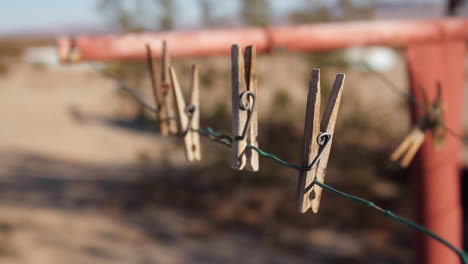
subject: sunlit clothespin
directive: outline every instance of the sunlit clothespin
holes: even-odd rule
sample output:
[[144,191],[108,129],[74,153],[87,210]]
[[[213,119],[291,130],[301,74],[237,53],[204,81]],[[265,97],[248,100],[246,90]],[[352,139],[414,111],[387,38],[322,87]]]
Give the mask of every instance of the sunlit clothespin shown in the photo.
[[231,164],[232,168],[240,170],[245,169],[252,171],[258,171],[259,167],[259,157],[257,152],[247,147],[248,145],[258,147],[258,116],[256,107],[257,89],[256,62],[256,50],[255,46],[248,46],[245,51],[245,60],[243,55],[242,48],[238,45],[233,45],[231,50],[232,68],[232,131],[234,138],[232,145],[232,157]]
[[315,179],[323,184],[325,178],[327,165],[330,153],[331,145],[342,93],[345,76],[344,74],[338,74],[335,79],[329,100],[321,120],[320,115],[321,90],[320,85],[320,70],[313,69],[308,93],[305,122],[302,149],[302,161],[301,163],[302,169],[300,173],[298,185],[298,208],[300,212],[304,213],[310,208],[316,213],[318,212],[322,191],[321,187],[312,183]]
[[162,54],[160,78],[160,88],[165,104],[167,115],[167,123],[169,132],[173,134],[178,134],[178,127],[177,120],[174,118],[176,114],[176,110],[175,110],[173,90],[171,88],[171,83],[169,70],[171,66],[170,63],[170,57],[166,40],[162,40]]
[[151,83],[153,92],[154,99],[158,110],[157,114],[156,114],[159,125],[161,135],[166,136],[169,132],[169,121],[167,117],[167,113],[166,102],[165,98],[167,94],[167,91],[165,92],[162,91],[160,82],[158,74],[158,69],[157,64],[153,56],[151,47],[148,43],[146,46],[147,54],[147,61],[151,79]]
[[424,89],[422,89],[422,93],[425,113],[423,117],[418,121],[412,131],[406,136],[402,142],[392,154],[390,158],[394,161],[400,160],[400,165],[404,168],[408,167],[417,152],[420,148],[424,141],[426,131],[432,131],[434,143],[437,149],[445,143],[445,127],[443,121],[443,108],[441,86],[439,82],[437,85],[437,94],[436,98],[432,104],[430,104],[426,93]]
[[180,134],[184,139],[186,157],[189,162],[201,160],[201,153],[200,136],[198,132],[200,120],[199,90],[198,66],[194,65],[193,64],[192,70],[192,74],[189,105],[186,105],[180,85],[174,68],[170,66],[170,76],[172,85],[174,92],[178,118],[179,122],[178,122]]

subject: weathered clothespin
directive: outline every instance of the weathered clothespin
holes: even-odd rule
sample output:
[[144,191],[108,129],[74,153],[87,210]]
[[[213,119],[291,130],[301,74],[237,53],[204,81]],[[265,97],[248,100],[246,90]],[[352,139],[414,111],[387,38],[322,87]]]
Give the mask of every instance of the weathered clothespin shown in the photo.
[[443,107],[441,87],[440,82],[437,85],[437,94],[436,98],[432,104],[430,104],[425,89],[422,89],[423,105],[425,112],[423,116],[416,124],[411,132],[406,136],[402,142],[392,154],[390,158],[392,161],[396,161],[400,160],[400,164],[402,168],[407,168],[424,142],[426,131],[432,131],[434,143],[436,148],[441,147],[445,141],[445,127],[443,121]]
[[310,83],[307,101],[305,122],[303,139],[301,168],[298,185],[298,208],[301,213],[305,213],[311,207],[314,213],[318,213],[322,191],[321,187],[313,183],[314,179],[323,184],[325,178],[327,165],[330,153],[331,145],[342,93],[345,76],[344,74],[338,74],[335,79],[327,106],[320,122],[320,104],[321,100],[320,75],[320,70],[313,69]]
[[404,168],[408,167],[417,152],[423,143],[425,138],[425,132],[422,130],[421,125],[418,124],[404,139],[402,142],[392,154],[390,158],[394,162],[401,159],[400,165]]
[[199,90],[198,66],[194,65],[193,64],[192,71],[192,75],[191,84],[189,105],[186,105],[182,91],[174,68],[170,66],[170,76],[172,85],[174,92],[178,118],[179,122],[178,122],[180,134],[184,139],[186,157],[188,161],[192,162],[201,160],[201,153],[200,136],[198,132],[200,120]]
[[178,134],[178,127],[177,120],[174,119],[176,112],[174,103],[175,97],[171,88],[171,83],[169,70],[171,66],[170,63],[170,57],[166,40],[163,40],[162,45],[162,49],[161,72],[161,83],[160,85],[164,100],[165,100],[165,104],[167,111],[169,132],[173,134]]
[[[442,98],[442,87],[440,83],[441,82],[437,82],[437,91],[436,98],[433,103],[431,108],[428,112],[429,125],[432,129],[434,143],[436,148],[442,147],[445,143],[445,135],[446,131],[443,116],[444,106]],[[426,100],[427,102],[427,95]]]
[[163,93],[159,81],[157,70],[157,64],[153,56],[151,47],[148,43],[146,46],[147,52],[147,61],[151,78],[151,82],[155,103],[157,107],[158,111],[156,114],[159,125],[161,135],[166,136],[169,132],[169,124],[167,116],[167,112],[165,96],[168,93]]
[[245,63],[242,48],[238,45],[233,45],[231,49],[232,69],[232,131],[234,138],[232,145],[232,157],[231,164],[232,168],[240,170],[245,169],[252,171],[258,171],[259,167],[259,157],[257,152],[247,146],[258,147],[258,116],[256,107],[257,89],[256,62],[256,50],[255,46],[248,46],[245,51]]
[[67,63],[75,63],[79,61],[81,56],[80,52],[77,46],[76,47],[76,43],[75,39],[72,38],[71,41],[69,51],[64,53],[63,50],[61,54],[59,54],[61,61]]

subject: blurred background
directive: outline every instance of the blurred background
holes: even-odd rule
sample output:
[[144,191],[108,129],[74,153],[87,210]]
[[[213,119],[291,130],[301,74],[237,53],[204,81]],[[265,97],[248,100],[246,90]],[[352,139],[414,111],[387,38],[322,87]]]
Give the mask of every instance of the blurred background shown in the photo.
[[[297,172],[261,158],[259,173],[230,170],[230,149],[202,139],[203,161],[192,165],[185,161],[182,139],[174,137],[160,137],[154,114],[144,110],[119,89],[115,81],[101,74],[99,70],[106,70],[140,93],[149,104],[154,103],[146,61],[60,65],[54,43],[58,36],[88,34],[280,25],[340,21],[395,19],[430,19],[448,16],[468,16],[468,4],[463,1],[426,0],[401,1],[331,0],[224,0],[130,0],[34,1],[19,0],[3,3],[1,10],[0,41],[0,263],[306,263],[414,263],[413,233],[408,229],[362,206],[325,192],[319,213],[299,214],[296,209]],[[310,68],[321,68],[323,96],[327,98],[336,73],[345,72],[347,76],[326,182],[339,189],[368,199],[405,217],[413,218],[414,201],[410,171],[388,161],[390,155],[411,127],[407,98],[401,93],[408,92],[407,70],[401,50],[387,47],[354,47],[334,52],[309,53],[277,51],[258,56],[259,147],[292,163],[299,163]],[[201,83],[201,126],[230,134],[231,122],[229,90],[231,85],[229,56],[172,60],[184,88],[188,87],[191,63],[199,63]],[[464,164],[468,162],[468,149],[464,149]]]

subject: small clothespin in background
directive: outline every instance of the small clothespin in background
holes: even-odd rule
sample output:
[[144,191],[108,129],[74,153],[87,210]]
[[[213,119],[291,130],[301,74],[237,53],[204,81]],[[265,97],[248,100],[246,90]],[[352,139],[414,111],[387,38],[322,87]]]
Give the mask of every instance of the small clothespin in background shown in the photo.
[[154,57],[153,58],[152,50],[149,44],[146,45],[147,55],[147,61],[151,79],[151,83],[156,106],[158,110],[157,114],[157,119],[159,124],[161,136],[165,136],[169,134],[169,121],[167,117],[167,112],[165,96],[167,95],[167,92],[165,93],[162,91],[158,76],[158,71],[157,64]]
[[245,51],[245,61],[243,55],[242,48],[238,45],[233,45],[231,49],[232,71],[232,133],[234,137],[232,144],[232,157],[231,164],[232,168],[240,170],[246,169],[252,171],[258,171],[259,167],[259,157],[257,152],[247,147],[248,145],[258,147],[258,116],[256,107],[257,89],[256,62],[256,50],[255,46],[248,46]]
[[176,104],[180,135],[184,138],[185,150],[187,160],[191,162],[201,160],[201,153],[200,136],[198,132],[200,120],[199,90],[199,84],[198,69],[197,65],[192,65],[192,73],[189,105],[186,105],[182,91],[174,68],[170,66],[170,76],[172,85],[174,92]]
[[400,165],[404,168],[408,167],[411,162],[423,143],[425,138],[425,133],[428,131],[432,131],[434,144],[437,149],[443,146],[445,142],[445,128],[443,120],[443,108],[441,84],[437,82],[437,94],[436,98],[432,104],[430,104],[425,89],[422,89],[423,103],[425,113],[422,118],[417,121],[415,126],[411,132],[406,136],[402,142],[392,154],[390,158],[392,161],[396,161],[400,160]]
[[[429,119],[429,123],[432,128],[433,134],[433,138],[436,149],[439,149],[444,146],[445,142],[445,135],[446,131],[444,123],[443,112],[445,107],[443,103],[442,96],[442,87],[440,82],[437,82],[437,93],[436,98],[433,103],[432,108],[429,112],[428,119]],[[426,103],[429,104],[426,95]]]
[[69,63],[75,63],[79,61],[80,59],[80,52],[77,46],[76,47],[76,43],[75,39],[72,38],[71,40],[70,49],[67,54],[60,54],[62,61]]
[[301,163],[302,169],[300,173],[298,185],[298,208],[301,213],[305,213],[311,207],[314,213],[318,213],[322,191],[321,187],[313,183],[314,179],[323,184],[325,178],[327,165],[330,153],[332,140],[340,103],[345,76],[344,74],[337,74],[335,79],[327,106],[320,122],[320,106],[321,102],[320,73],[320,69],[313,69],[310,83],[307,101],[302,150],[302,161]]
[[178,134],[178,126],[177,121],[174,117],[176,116],[176,112],[174,102],[175,99],[171,87],[170,75],[169,70],[171,66],[170,63],[170,57],[166,40],[162,40],[162,51],[161,70],[160,75],[161,73],[161,78],[160,89],[162,93],[165,103],[168,118],[167,119],[169,130],[170,133],[174,134]]

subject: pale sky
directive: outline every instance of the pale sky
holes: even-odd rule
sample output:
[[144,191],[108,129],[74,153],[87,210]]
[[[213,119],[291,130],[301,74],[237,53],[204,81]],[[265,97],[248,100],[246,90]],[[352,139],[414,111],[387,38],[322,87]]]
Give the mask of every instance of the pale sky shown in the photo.
[[[97,0],[14,0],[8,1],[4,0],[0,9],[0,33],[12,33],[16,31],[27,31],[36,29],[59,28],[65,28],[69,26],[75,26],[83,25],[88,27],[91,26],[103,27],[107,24],[102,14],[96,10]],[[181,12],[183,19],[180,23],[189,25],[194,23],[198,23],[199,14],[198,1],[194,0],[176,0],[176,4],[179,12]],[[219,15],[227,14],[236,12],[239,4],[239,0],[214,0],[213,2],[219,1],[220,5],[215,5],[214,12]],[[276,10],[295,8],[302,0],[272,0],[271,2]]]
[[[96,10],[97,0],[3,0],[0,10],[0,34],[20,32],[25,31],[30,32],[36,30],[48,30],[74,28],[81,26],[89,28],[106,28],[106,22],[102,14]],[[178,24],[182,28],[187,27],[191,27],[199,22],[199,11],[198,0],[176,0],[176,5],[181,18],[182,18]],[[295,9],[303,3],[310,3],[315,1],[318,3],[332,5],[338,0],[270,0],[275,14],[280,14]],[[211,0],[216,4],[213,11],[218,16],[232,16],[238,11],[240,0]],[[444,0],[412,0],[412,2],[420,3],[429,2],[441,2]],[[372,0],[353,0],[357,3],[362,2],[366,3]],[[394,2],[398,0],[380,0],[380,2]],[[152,1],[150,0],[138,0],[141,1]]]

